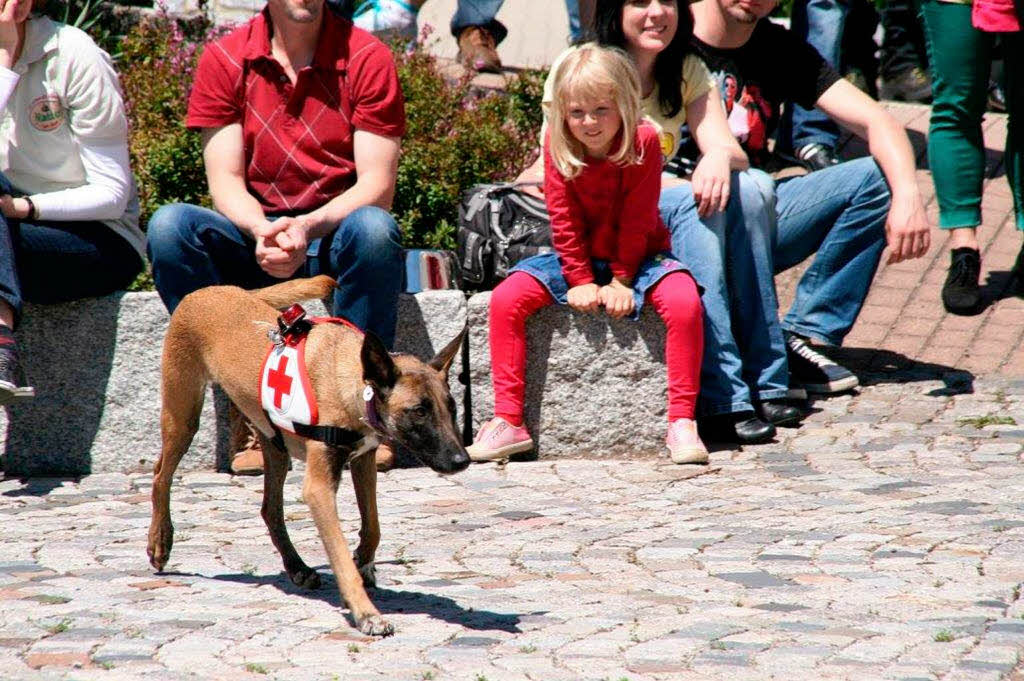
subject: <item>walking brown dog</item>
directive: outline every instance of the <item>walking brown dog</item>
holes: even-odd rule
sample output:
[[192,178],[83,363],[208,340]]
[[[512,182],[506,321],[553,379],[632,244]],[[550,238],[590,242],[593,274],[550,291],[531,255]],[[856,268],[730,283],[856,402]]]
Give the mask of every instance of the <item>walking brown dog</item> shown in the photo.
[[[197,429],[207,383],[216,382],[259,432],[266,463],[262,516],[291,580],[300,587],[319,588],[320,576],[300,558],[288,536],[283,515],[283,487],[290,455],[307,463],[302,492],[325,547],[343,599],[363,634],[386,637],[395,631],[369,599],[364,586],[375,584],[374,559],[380,536],[376,499],[376,469],[373,453],[380,439],[368,422],[362,391],[369,384],[377,395],[377,414],[385,437],[404,446],[435,471],[447,474],[465,469],[470,462],[456,427],[455,406],[446,377],[465,335],[465,329],[428,363],[404,354],[390,355],[376,336],[337,324],[315,324],[309,334],[305,349],[310,382],[317,397],[321,423],[354,431],[363,437],[349,447],[335,447],[283,431],[284,452],[273,443],[275,429],[263,411],[258,389],[262,363],[268,347],[267,328],[276,328],[277,310],[297,301],[325,297],[335,286],[333,278],[321,276],[285,282],[252,292],[228,285],[203,288],[185,297],[173,313],[164,342],[162,374],[162,451],[155,467],[152,494],[153,514],[146,548],[152,566],[162,572],[174,543],[169,505],[171,480]],[[354,561],[340,527],[336,506],[337,489],[345,461],[350,465],[361,520],[360,539]]]

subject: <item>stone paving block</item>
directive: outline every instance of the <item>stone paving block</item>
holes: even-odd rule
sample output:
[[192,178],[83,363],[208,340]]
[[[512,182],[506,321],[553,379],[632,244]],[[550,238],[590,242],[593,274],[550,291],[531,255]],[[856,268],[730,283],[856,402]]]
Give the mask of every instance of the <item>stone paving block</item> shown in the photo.
[[[123,293],[52,306],[26,305],[24,322],[17,333],[27,374],[36,389],[36,398],[0,414],[0,438],[5,473],[17,475],[111,473],[150,469],[159,453],[160,372],[163,337],[169,317],[156,293]],[[400,297],[396,349],[429,359],[463,328],[467,315],[464,295],[457,291],[432,291]],[[209,470],[226,465],[226,401],[208,391],[198,432],[181,465],[182,470]],[[449,378],[462,410],[458,361]],[[323,305],[316,300],[309,304],[310,313],[323,314]]]

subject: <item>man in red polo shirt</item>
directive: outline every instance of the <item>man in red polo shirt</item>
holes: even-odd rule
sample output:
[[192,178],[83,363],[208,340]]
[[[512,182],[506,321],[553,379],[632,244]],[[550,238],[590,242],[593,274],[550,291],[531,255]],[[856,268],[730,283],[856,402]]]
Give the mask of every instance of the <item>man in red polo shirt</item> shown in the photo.
[[[400,139],[405,130],[404,102],[389,49],[379,41],[328,10],[322,0],[269,0],[265,9],[252,20],[207,46],[200,60],[189,102],[187,125],[202,132],[207,180],[215,211],[187,204],[163,205],[148,224],[148,251],[158,292],[171,313],[183,296],[201,287],[226,283],[254,289],[288,278],[328,274],[338,278],[332,312],[377,335],[390,347],[394,339],[397,297],[404,277],[398,226],[388,212],[394,194]],[[242,446],[245,456],[232,462],[234,472],[258,473],[263,467],[260,451]]]

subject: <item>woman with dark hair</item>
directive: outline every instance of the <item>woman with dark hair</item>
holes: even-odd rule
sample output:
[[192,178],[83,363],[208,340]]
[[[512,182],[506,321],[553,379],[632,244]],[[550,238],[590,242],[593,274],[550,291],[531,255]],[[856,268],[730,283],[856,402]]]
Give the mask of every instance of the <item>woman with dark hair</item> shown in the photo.
[[143,267],[144,237],[139,227],[139,208],[129,164],[127,124],[120,87],[109,57],[82,31],[33,12],[34,0],[0,0],[0,404],[34,396],[22,373],[12,331],[21,316],[22,300],[49,303],[106,294],[129,285]]
[[[781,402],[789,395],[785,348],[778,317],[770,246],[775,216],[774,183],[766,173],[749,169],[749,162],[729,128],[717,86],[702,61],[690,52],[689,42],[694,27],[689,5],[669,0],[597,0],[594,33],[597,43],[623,48],[631,57],[641,78],[643,112],[659,127],[664,160],[672,160],[679,148],[684,124],[703,155],[684,177],[663,172],[659,209],[672,238],[672,251],[703,288],[705,347],[701,376],[700,410],[703,431],[712,439],[750,443],[771,440],[777,425],[794,425],[801,419],[800,411]],[[542,172],[535,163],[520,179],[536,179]],[[550,86],[545,88],[545,110],[551,100]],[[564,52],[552,66],[552,72],[565,56]]]

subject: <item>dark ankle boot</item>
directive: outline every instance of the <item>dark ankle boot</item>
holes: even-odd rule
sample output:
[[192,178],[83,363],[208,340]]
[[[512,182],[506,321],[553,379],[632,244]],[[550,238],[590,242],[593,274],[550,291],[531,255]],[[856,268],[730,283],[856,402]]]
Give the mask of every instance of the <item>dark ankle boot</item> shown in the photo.
[[980,267],[980,254],[977,249],[965,247],[951,250],[951,262],[947,278],[942,290],[942,300],[946,310],[951,313],[961,315],[974,315],[981,311],[981,297],[979,285]]
[[760,402],[757,407],[757,411],[762,420],[776,426],[785,427],[794,427],[798,425],[803,416],[802,412],[797,408],[776,400]]
[[719,442],[732,442],[742,444],[753,444],[770,442],[777,432],[775,426],[757,417],[750,410],[728,414],[718,415],[702,419],[699,425],[701,438],[707,440]]

